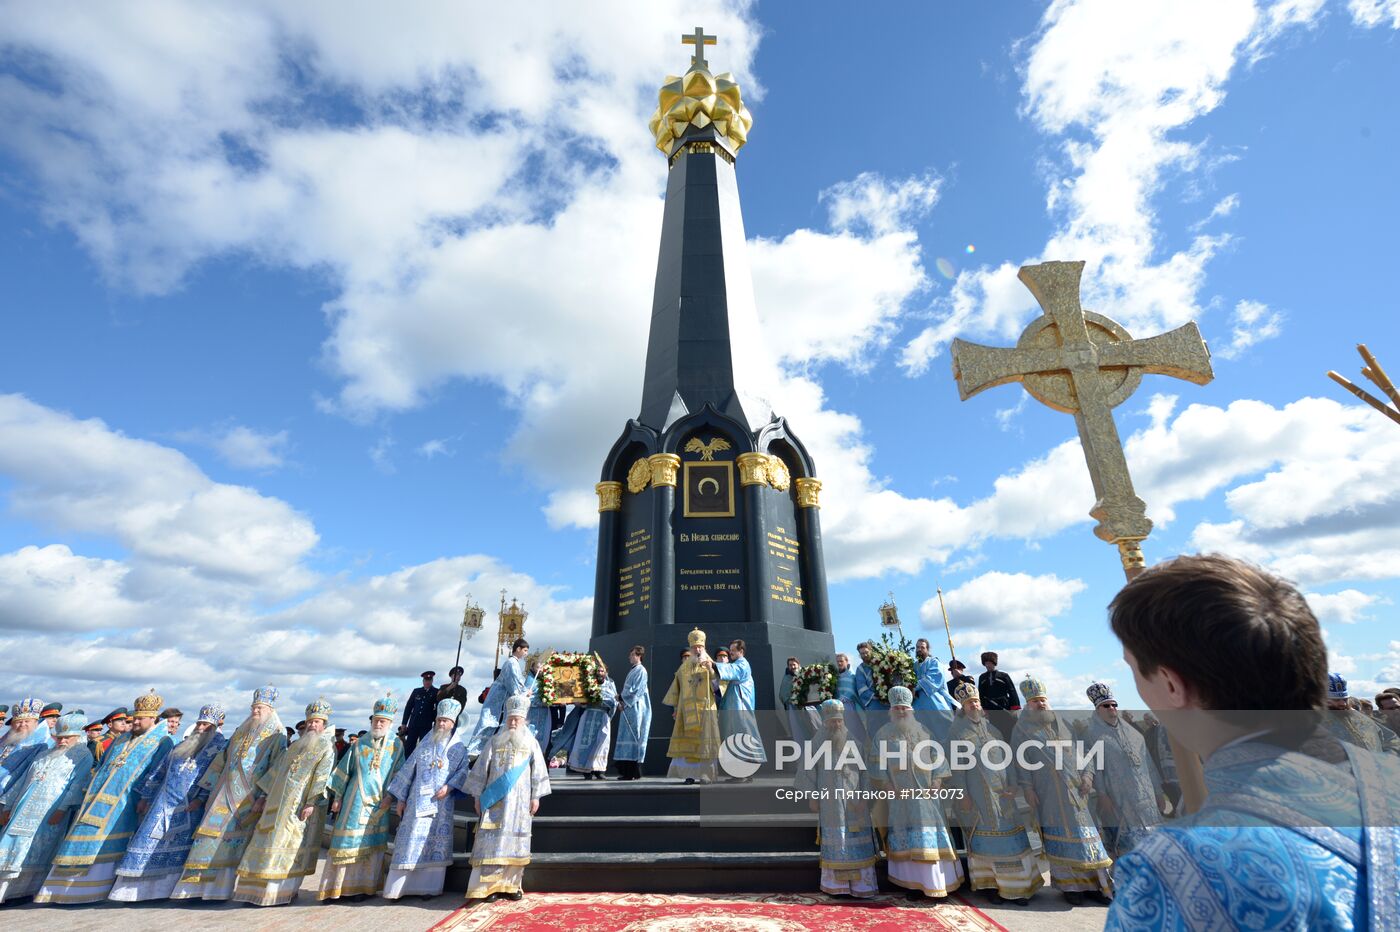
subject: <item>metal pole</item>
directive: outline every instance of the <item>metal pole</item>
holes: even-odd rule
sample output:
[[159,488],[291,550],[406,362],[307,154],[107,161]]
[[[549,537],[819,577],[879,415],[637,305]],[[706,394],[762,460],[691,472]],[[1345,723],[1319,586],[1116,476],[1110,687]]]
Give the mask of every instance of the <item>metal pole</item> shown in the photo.
[[454,662],[454,666],[460,666],[460,654],[462,646],[465,629],[465,624],[459,626],[459,641],[457,647],[456,661]]
[[940,604],[948,640],[950,651],[950,661],[956,659],[954,646],[952,641],[948,615],[946,611],[940,586],[936,588]]

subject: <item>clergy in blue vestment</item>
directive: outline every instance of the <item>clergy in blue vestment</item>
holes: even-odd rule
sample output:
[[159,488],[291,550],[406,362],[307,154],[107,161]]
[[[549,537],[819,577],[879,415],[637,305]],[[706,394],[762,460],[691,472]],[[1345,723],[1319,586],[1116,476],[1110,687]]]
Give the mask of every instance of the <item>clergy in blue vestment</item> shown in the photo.
[[1108,870],[1113,865],[1086,804],[1094,775],[1087,765],[1081,770],[1073,753],[1056,754],[1056,743],[1073,741],[1069,731],[1050,707],[1044,682],[1030,676],[1020,684],[1028,705],[1020,714],[1010,742],[1016,750],[1016,778],[1038,823],[1044,854],[1050,865],[1051,882],[1072,906],[1080,904],[1086,892],[1091,898],[1107,904],[1114,887]]
[[540,799],[551,792],[547,764],[537,742],[523,726],[528,710],[528,698],[519,694],[506,701],[504,726],[491,740],[468,771],[460,769],[450,779],[450,785],[473,797],[478,819],[471,856],[472,871],[466,896],[467,900],[494,899],[503,896],[513,900],[522,899],[524,870],[531,860],[532,820],[539,807]]
[[401,820],[393,843],[393,857],[382,894],[386,899],[397,899],[408,895],[435,896],[443,891],[446,870],[453,862],[454,795],[447,781],[456,774],[465,779],[467,760],[465,745],[453,728],[461,707],[454,699],[445,699],[437,705],[434,729],[420,741],[414,752],[389,783],[387,791],[396,801],[396,810]]
[[202,707],[194,728],[160,763],[137,788],[139,813],[144,813],[141,823],[116,870],[117,878],[109,898],[114,901],[131,902],[169,898],[181,876],[210,789],[200,783],[211,763],[224,749],[228,740],[220,733],[225,717],[224,709],[215,703]]
[[1334,673],[1329,675],[1327,702],[1327,712],[1323,719],[1324,725],[1331,734],[1339,740],[1376,752],[1400,755],[1400,736],[1362,712],[1352,709],[1348,703],[1349,695],[1347,681],[1339,674]]
[[884,827],[889,882],[906,890],[909,899],[928,897],[943,898],[961,886],[964,876],[938,792],[952,773],[946,755],[932,751],[932,736],[913,714],[913,693],[905,686],[896,686],[889,689],[890,721],[876,733],[871,750],[872,777],[882,789],[894,792],[887,805],[887,823]]
[[937,658],[932,655],[929,641],[921,637],[916,643],[915,670],[917,680],[914,692],[913,708],[918,712],[917,718],[931,732],[933,737],[941,743],[946,743],[952,720],[954,705],[945,685],[944,675]]
[[504,706],[507,700],[525,689],[526,673],[526,658],[529,648],[528,641],[519,637],[513,644],[511,655],[504,662],[488,693],[476,725],[467,743],[468,757],[476,758],[483,747],[501,726]]
[[318,898],[322,901],[343,897],[363,897],[378,893],[383,885],[387,870],[387,849],[390,838],[389,811],[392,801],[386,791],[387,785],[403,762],[402,744],[392,732],[392,725],[398,706],[391,694],[375,702],[371,719],[371,731],[344,754],[334,772],[329,789],[334,798],[330,810],[335,819]]
[[48,873],[55,850],[68,830],[72,814],[81,803],[92,774],[94,759],[84,740],[85,714],[74,712],[60,717],[51,732],[56,746],[44,750],[26,771],[22,779],[14,782],[0,796],[0,904],[35,895]]
[[637,644],[629,653],[630,668],[620,695],[621,711],[614,757],[620,772],[619,780],[632,780],[641,778],[641,764],[645,761],[652,716],[648,674],[644,665],[645,647]]
[[607,768],[611,735],[611,720],[618,708],[618,696],[616,687],[602,661],[594,656],[603,677],[599,700],[582,708],[572,742],[568,747],[567,765],[570,770],[583,773],[585,779],[602,779]]
[[1116,858],[1131,850],[1147,832],[1162,824],[1166,800],[1156,768],[1148,751],[1144,737],[1137,729],[1120,718],[1116,700],[1107,684],[1093,683],[1087,689],[1088,699],[1095,704],[1095,717],[1090,721],[1085,738],[1088,744],[1102,743],[1104,761],[1094,780],[1106,813],[1102,827],[1115,829],[1111,855]]
[[[764,764],[767,759],[756,717],[756,692],[753,671],[745,656],[746,646],[744,640],[736,639],[729,646],[730,662],[714,664],[720,681],[728,683],[729,687],[719,703],[719,714],[722,736],[730,752],[738,759],[750,763]],[[730,782],[750,782],[752,777],[730,778]]]
[[850,656],[844,652],[837,654],[835,658],[838,672],[836,688],[834,697],[842,702],[844,710],[844,725],[852,738],[863,749],[869,740],[865,724],[865,714],[860,704],[857,689],[857,678],[856,671],[852,669]]
[[827,894],[863,898],[873,897],[878,891],[875,868],[878,852],[869,803],[859,795],[869,790],[861,748],[845,727],[844,705],[838,700],[829,698],[820,705],[823,729],[809,744],[813,766],[798,770],[793,789],[815,794],[808,806],[819,815],[820,889]]
[[0,793],[5,792],[11,784],[21,781],[28,768],[41,752],[49,746],[47,729],[41,732],[38,727],[43,703],[41,699],[27,698],[15,705],[9,730],[0,739]]
[[140,785],[170,751],[173,744],[165,728],[156,728],[163,700],[152,691],[136,700],[130,730],[117,738],[107,750],[95,772],[77,818],[55,854],[53,866],[34,902],[41,903],[90,903],[106,899],[114,883],[116,866],[123,856],[139,821],[137,806]]
[[1183,748],[1202,757],[1207,795],[1201,810],[1153,831],[1114,867],[1118,894],[1106,920],[1109,930],[1196,930],[1200,929],[1339,930],[1400,928],[1400,805],[1394,791],[1400,784],[1400,760],[1340,741],[1318,725],[1328,687],[1326,647],[1316,618],[1296,587],[1252,565],[1218,555],[1180,557],[1147,569],[1118,593],[1110,606],[1110,623],[1141,696]]

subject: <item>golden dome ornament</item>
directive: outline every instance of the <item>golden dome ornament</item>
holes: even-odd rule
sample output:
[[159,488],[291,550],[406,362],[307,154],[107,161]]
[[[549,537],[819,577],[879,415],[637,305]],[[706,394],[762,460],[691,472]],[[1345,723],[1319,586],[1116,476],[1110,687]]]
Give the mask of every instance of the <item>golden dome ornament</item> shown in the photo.
[[694,34],[682,36],[683,43],[697,46],[689,70],[682,76],[668,75],[658,94],[658,105],[648,124],[658,149],[670,157],[674,146],[691,127],[702,129],[713,125],[714,131],[736,152],[745,144],[753,122],[751,114],[742,102],[740,87],[730,72],[713,75],[703,55],[703,46],[715,44],[715,37],[705,35],[698,26]]

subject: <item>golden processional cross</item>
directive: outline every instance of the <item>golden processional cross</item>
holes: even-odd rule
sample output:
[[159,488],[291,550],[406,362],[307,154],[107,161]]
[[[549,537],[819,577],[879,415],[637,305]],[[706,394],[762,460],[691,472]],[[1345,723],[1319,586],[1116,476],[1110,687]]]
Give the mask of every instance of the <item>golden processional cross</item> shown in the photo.
[[955,378],[963,401],[990,387],[1019,381],[1033,397],[1054,409],[1074,415],[1097,500],[1089,514],[1099,522],[1094,531],[1099,538],[1118,546],[1124,568],[1130,579],[1145,565],[1140,546],[1152,528],[1144,503],[1134,491],[1112,410],[1137,390],[1144,373],[1164,374],[1202,385],[1214,378],[1208,350],[1194,322],[1149,339],[1134,340],[1119,323],[1080,306],[1080,283],[1084,262],[1048,262],[1020,268],[1018,276],[1034,295],[1044,313],[1025,328],[1014,349],[990,347],[954,339],[951,353]]
[[[1146,566],[1140,546],[1152,528],[1144,503],[1134,491],[1112,411],[1135,391],[1145,373],[1165,374],[1203,385],[1213,378],[1209,352],[1194,322],[1158,336],[1135,341],[1120,324],[1105,316],[1081,309],[1080,298],[1081,262],[1047,262],[1020,268],[1018,276],[1034,295],[1044,314],[1027,325],[1013,349],[988,347],[955,339],[952,345],[953,370],[963,401],[986,388],[1019,381],[1033,397],[1057,410],[1074,415],[1097,499],[1089,514],[1099,522],[1094,534],[1118,546],[1125,574],[1131,582]],[[1187,812],[1198,811],[1206,795],[1200,761],[1169,735]]]

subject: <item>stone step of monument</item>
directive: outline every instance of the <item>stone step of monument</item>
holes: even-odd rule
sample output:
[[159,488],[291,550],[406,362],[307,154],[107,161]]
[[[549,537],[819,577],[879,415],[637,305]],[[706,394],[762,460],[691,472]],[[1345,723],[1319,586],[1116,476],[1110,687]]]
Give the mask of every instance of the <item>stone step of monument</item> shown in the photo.
[[[764,852],[641,853],[631,852],[535,853],[525,871],[524,889],[537,892],[626,892],[649,893],[780,892],[812,891],[817,888],[820,870],[815,847],[809,852],[768,851]],[[447,878],[448,889],[463,890],[468,886],[471,869],[468,853],[458,853]]]
[[[538,815],[533,819],[532,851],[553,853],[584,852],[642,852],[665,854],[688,852],[811,852],[816,850],[816,819],[812,814],[797,813],[788,815],[757,814],[749,817],[717,817],[697,814],[630,816],[568,816]],[[458,848],[470,850],[477,817],[458,812],[455,817],[454,843]]]
[[[622,815],[634,816],[680,814],[721,815],[748,815],[756,813],[801,811],[799,804],[779,801],[775,796],[778,792],[791,786],[791,780],[778,778],[757,779],[749,783],[685,784],[672,778],[645,778],[633,781],[603,780],[585,780],[577,775],[552,775],[550,795],[541,800],[540,815],[570,815],[589,816]],[[459,811],[471,812],[471,802],[464,800],[458,803]]]

